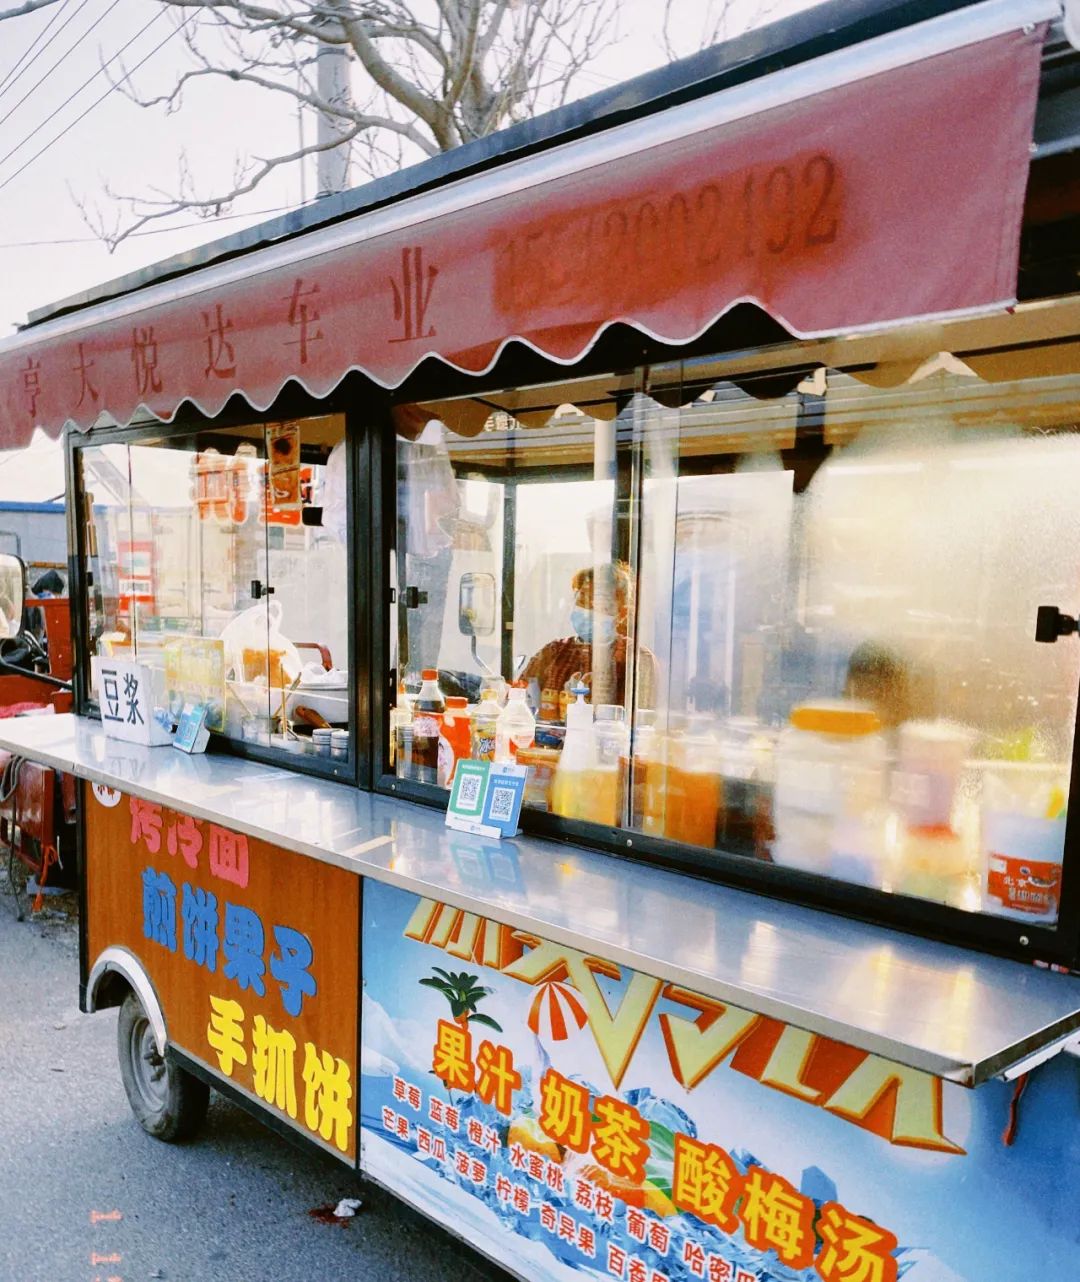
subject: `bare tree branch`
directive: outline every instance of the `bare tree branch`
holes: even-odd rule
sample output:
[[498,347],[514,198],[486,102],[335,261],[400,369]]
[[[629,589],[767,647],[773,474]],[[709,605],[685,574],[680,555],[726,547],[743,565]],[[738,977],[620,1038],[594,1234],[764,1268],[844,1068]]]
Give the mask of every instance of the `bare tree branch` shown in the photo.
[[[84,217],[111,247],[150,222],[184,211],[211,217],[252,191],[272,173],[342,147],[371,175],[392,171],[420,157],[434,155],[568,100],[592,60],[617,40],[620,0],[155,0],[183,22],[188,64],[165,86],[148,81],[141,92],[127,68],[110,74],[114,84],[139,106],[175,113],[204,85],[228,81],[295,104],[297,110],[331,122],[332,138],[277,155],[236,159],[230,180],[200,187],[185,156],[180,158],[177,191],[124,196],[105,187],[114,215],[107,219],[83,197],[78,203]],[[663,48],[673,58],[715,40],[728,35],[740,10],[733,0],[657,0],[656,19]],[[319,50],[346,50],[353,69],[347,85],[319,89]],[[59,0],[31,0],[0,17],[13,16]],[[778,0],[761,0],[752,21],[765,21]]]
[[88,226],[112,250],[129,237],[150,223],[171,217],[180,212],[194,213],[207,219],[220,216],[228,211],[235,201],[252,192],[276,169],[350,142],[366,128],[390,129],[398,122],[372,117],[368,124],[355,124],[328,144],[307,146],[286,154],[268,158],[254,157],[253,163],[237,161],[228,191],[217,195],[198,195],[194,193],[193,181],[184,154],[180,156],[179,195],[151,188],[153,195],[133,197],[123,195],[105,186],[104,193],[114,205],[126,208],[134,220],[121,226],[119,215],[115,218],[111,231],[98,209],[89,205],[84,198],[75,196],[75,202]]

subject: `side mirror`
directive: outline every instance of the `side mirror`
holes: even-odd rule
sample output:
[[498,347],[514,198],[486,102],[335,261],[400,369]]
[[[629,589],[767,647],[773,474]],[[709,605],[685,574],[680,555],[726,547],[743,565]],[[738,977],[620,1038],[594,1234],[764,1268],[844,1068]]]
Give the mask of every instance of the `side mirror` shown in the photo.
[[468,572],[462,575],[459,584],[458,615],[459,631],[463,636],[476,637],[486,637],[494,634],[496,621],[496,585],[494,576],[489,573]]
[[26,566],[20,557],[10,553],[0,553],[0,640],[13,639],[21,633],[27,586]]

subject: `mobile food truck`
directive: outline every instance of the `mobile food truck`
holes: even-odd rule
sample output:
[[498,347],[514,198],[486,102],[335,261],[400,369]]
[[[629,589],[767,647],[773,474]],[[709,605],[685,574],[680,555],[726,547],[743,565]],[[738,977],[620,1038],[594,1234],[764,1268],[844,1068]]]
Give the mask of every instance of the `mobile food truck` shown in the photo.
[[[1080,822],[1074,809],[1080,573],[1079,67],[1072,10],[1049,0],[865,0],[824,6],[543,118],[37,314],[0,348],[0,402],[5,444],[66,430],[76,713],[0,724],[0,747],[81,779],[81,1004],[119,1008],[120,1071],[138,1121],[162,1140],[195,1134],[212,1088],[383,1185],[522,1279],[986,1282],[1076,1278],[1080,1150]],[[475,814],[492,756],[527,766],[521,834],[503,840],[443,823],[449,784]],[[185,753],[166,743],[179,716],[211,731],[210,752]],[[493,790],[486,818],[513,814]]]

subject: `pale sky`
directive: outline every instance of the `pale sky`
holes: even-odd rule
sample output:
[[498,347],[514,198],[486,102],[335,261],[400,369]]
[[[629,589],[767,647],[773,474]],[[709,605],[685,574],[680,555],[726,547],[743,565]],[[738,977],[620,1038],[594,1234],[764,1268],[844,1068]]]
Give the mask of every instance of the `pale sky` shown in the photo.
[[[184,110],[171,116],[132,104],[119,92],[108,93],[109,79],[95,71],[130,40],[122,59],[129,68],[147,58],[136,79],[143,93],[161,92],[187,63],[181,37],[171,35],[175,19],[144,0],[64,0],[64,4],[0,24],[0,335],[10,332],[32,309],[254,223],[301,202],[301,179],[296,166],[270,180],[231,210],[240,217],[202,222],[185,213],[173,219],[178,229],[141,236],[110,254],[83,221],[72,194],[108,207],[104,184],[120,192],[144,191],[152,185],[174,192],[182,150],[197,176],[229,175],[237,153],[265,155],[296,146],[299,126],[294,107],[241,85],[203,81],[189,92]],[[658,0],[621,0],[619,16],[623,36],[616,47],[605,50],[581,77],[577,97],[657,65],[665,60],[657,33]],[[733,26],[742,28],[811,6],[816,0],[734,0]],[[708,0],[674,0],[688,53],[694,48]],[[49,33],[52,42],[8,84],[5,79],[59,8],[62,12]],[[306,195],[311,198],[315,178],[306,174]],[[35,160],[35,153],[63,134]]]

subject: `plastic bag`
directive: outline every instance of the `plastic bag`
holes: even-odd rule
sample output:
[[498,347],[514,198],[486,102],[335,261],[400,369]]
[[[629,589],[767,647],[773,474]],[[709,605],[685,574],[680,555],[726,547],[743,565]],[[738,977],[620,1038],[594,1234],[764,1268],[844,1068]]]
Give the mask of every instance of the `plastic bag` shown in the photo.
[[242,611],[222,630],[221,638],[224,643],[226,674],[230,680],[278,688],[287,687],[301,672],[303,665],[296,647],[280,631],[282,609],[279,603],[268,598]]

